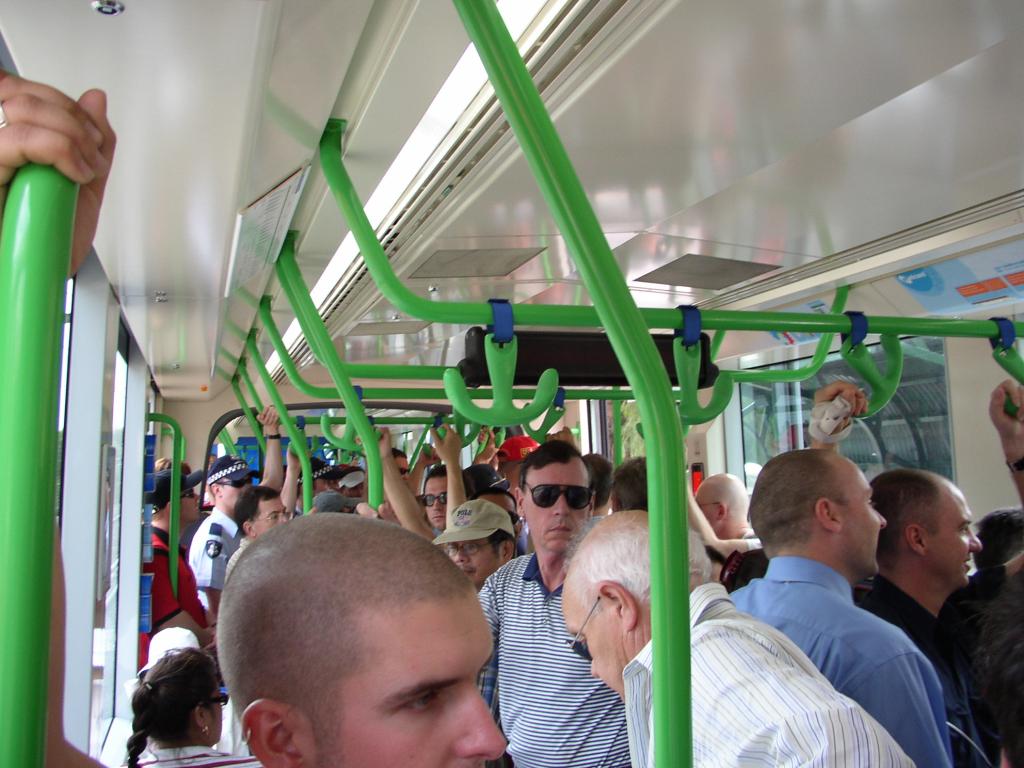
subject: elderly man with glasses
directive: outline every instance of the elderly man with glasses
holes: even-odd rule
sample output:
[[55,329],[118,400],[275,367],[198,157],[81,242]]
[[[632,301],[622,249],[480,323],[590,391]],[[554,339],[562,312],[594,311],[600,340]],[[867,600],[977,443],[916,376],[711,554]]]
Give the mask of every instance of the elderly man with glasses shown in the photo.
[[482,683],[485,698],[496,682],[501,727],[509,741],[508,752],[518,768],[616,768],[630,766],[627,732],[623,704],[615,693],[590,676],[590,665],[565,647],[566,626],[562,615],[562,587],[567,551],[574,535],[593,513],[588,471],[577,448],[563,441],[549,441],[524,458],[515,494],[521,514],[527,521],[535,553],[512,560],[488,578],[478,595],[495,642],[494,656]]

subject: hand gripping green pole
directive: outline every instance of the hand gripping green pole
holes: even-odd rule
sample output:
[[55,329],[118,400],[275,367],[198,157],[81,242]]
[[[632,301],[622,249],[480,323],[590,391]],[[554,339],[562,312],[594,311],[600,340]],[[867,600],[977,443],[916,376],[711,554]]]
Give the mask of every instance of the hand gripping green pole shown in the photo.
[[376,509],[384,500],[383,491],[383,479],[380,453],[377,449],[378,435],[370,423],[359,396],[353,385],[310,296],[297,265],[294,254],[295,232],[288,232],[276,265],[277,276],[314,355],[328,370],[345,406],[346,416],[350,420],[363,444],[367,466],[369,504]]
[[[173,418],[161,413],[148,413],[147,418],[149,423],[161,424],[170,427],[172,434],[171,489],[170,503],[169,540],[172,544],[171,551],[175,553],[180,535],[181,464],[184,460],[186,449],[184,434],[179,423]],[[171,556],[168,560],[169,576],[174,596],[178,596],[178,576],[179,566],[177,557]]]
[[651,539],[651,594],[654,647],[654,703],[656,764],[661,768],[688,766],[692,763],[689,636],[688,555],[683,469],[685,465],[682,435],[678,419],[668,417],[676,411],[669,378],[643,316],[636,306],[538,92],[493,2],[455,0],[456,8],[482,60],[494,89],[596,308],[597,313],[637,398],[643,421],[648,425],[647,450]]
[[[280,417],[280,421],[299,459],[302,474],[303,504],[303,512],[307,514],[313,505],[313,479],[310,459],[305,437],[296,425],[295,421],[289,416],[288,409],[281,396],[261,357],[252,334],[246,338],[246,349],[266,390]],[[280,450],[280,446],[275,446],[273,450]],[[245,370],[241,367],[240,372]]]
[[517,355],[517,341],[514,334],[510,342],[500,344],[495,341],[491,332],[485,335],[484,345],[486,361],[493,392],[493,404],[486,409],[473,403],[462,375],[456,367],[445,370],[443,379],[445,390],[455,410],[471,421],[488,426],[506,426],[532,421],[545,412],[549,408],[558,388],[558,373],[553,369],[546,369],[540,375],[535,396],[529,404],[521,408],[514,404],[512,397]]
[[0,591],[0,732],[0,765],[36,768],[43,765],[47,715],[46,707],[57,466],[57,417],[65,284],[69,267],[77,186],[51,167],[28,165],[19,170],[10,184],[0,237],[0,358],[14,375],[4,377],[0,408],[0,424],[6,437],[0,460],[0,562],[5,588]]
[[886,334],[881,337],[881,343],[886,359],[886,371],[884,375],[880,373],[865,344],[851,345],[849,338],[844,342],[840,353],[847,363],[863,377],[870,387],[871,393],[867,410],[861,418],[873,416],[889,402],[898,388],[901,379],[903,363],[903,351],[898,336]]
[[[250,407],[246,401],[239,385],[239,377],[236,373],[231,379],[231,386],[245,418],[262,452],[266,453],[266,442],[263,435],[261,426]],[[239,362],[239,370],[245,367],[245,362],[244,357]]]

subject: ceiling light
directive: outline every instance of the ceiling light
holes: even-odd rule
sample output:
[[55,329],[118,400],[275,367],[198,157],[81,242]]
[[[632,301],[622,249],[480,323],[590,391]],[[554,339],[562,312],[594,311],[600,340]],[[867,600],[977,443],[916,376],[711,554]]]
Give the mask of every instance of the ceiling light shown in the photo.
[[115,16],[119,15],[125,11],[125,5],[117,0],[94,0],[91,4],[93,9],[105,16]]

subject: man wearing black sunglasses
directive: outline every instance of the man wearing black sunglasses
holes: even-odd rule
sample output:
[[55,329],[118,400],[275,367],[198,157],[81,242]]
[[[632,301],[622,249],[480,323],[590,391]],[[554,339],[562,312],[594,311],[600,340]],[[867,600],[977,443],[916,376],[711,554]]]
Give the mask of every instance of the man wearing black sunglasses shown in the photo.
[[566,632],[562,611],[562,587],[567,551],[574,535],[593,513],[588,471],[577,448],[565,441],[548,441],[524,458],[515,494],[520,512],[527,522],[535,553],[514,560],[491,575],[480,592],[480,601],[491,628],[497,652],[481,683],[485,698],[498,696],[503,730],[509,741],[508,751],[518,768],[617,768],[630,765],[624,706],[615,694],[590,676],[589,663],[571,653],[564,643]]

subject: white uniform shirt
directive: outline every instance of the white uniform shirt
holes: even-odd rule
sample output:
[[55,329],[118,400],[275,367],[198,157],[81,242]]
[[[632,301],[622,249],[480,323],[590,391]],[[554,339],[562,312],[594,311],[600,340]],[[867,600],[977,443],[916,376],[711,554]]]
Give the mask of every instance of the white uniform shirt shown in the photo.
[[[844,768],[913,768],[913,763],[880,724],[852,700],[838,693],[803,652],[781,632],[738,611],[721,584],[707,584],[694,589],[690,596],[691,648],[694,765],[712,767],[806,766]],[[623,671],[631,758],[634,768],[654,767],[652,684],[653,653],[650,641]]]
[[200,524],[192,540],[189,551],[189,564],[195,574],[200,600],[208,611],[209,603],[204,590],[208,588],[222,590],[226,580],[227,564],[239,545],[238,528],[235,522],[223,512],[215,508],[209,517]]

